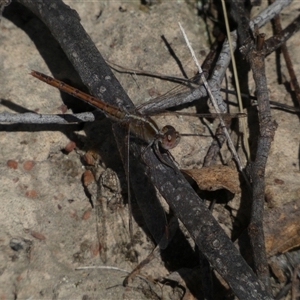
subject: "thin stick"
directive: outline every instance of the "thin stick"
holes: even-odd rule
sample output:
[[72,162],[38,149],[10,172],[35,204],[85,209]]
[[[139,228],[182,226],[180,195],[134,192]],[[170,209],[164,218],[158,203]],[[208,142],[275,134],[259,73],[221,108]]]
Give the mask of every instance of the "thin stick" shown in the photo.
[[[112,266],[85,266],[83,267],[79,267],[75,268],[76,271],[85,270],[108,270],[117,271],[129,274],[129,275],[133,272],[127,271],[127,270]],[[135,277],[137,277],[143,280],[149,284],[150,286],[154,283],[152,281],[145,277],[141,275],[135,275]]]
[[83,122],[93,122],[101,115],[96,111],[94,112],[87,112],[75,114],[40,114],[28,112],[24,113],[14,113],[4,112],[0,113],[0,123],[8,123],[31,124],[77,124]]
[[[281,51],[285,60],[286,64],[291,80],[292,86],[293,86],[295,91],[295,95],[299,104],[300,104],[300,87],[294,68],[292,62],[286,43],[281,44]],[[280,15],[278,15],[274,17],[273,21],[275,34],[279,34],[282,32],[282,28],[280,19]],[[273,0],[269,1],[272,3],[275,1]]]
[[250,188],[251,190],[251,185],[246,175],[243,170],[243,168],[241,164],[240,159],[235,149],[232,141],[230,137],[229,133],[223,120],[221,116],[221,112],[218,106],[214,96],[212,93],[207,81],[204,75],[201,67],[195,55],[194,51],[191,46],[184,30],[180,23],[179,22],[179,26],[181,30],[187,45],[190,51],[192,56],[195,63],[198,68],[201,78],[209,96],[211,100],[215,110],[218,115],[220,123],[223,129],[223,130],[228,142],[228,145],[232,153],[235,160],[238,165],[239,169],[243,176],[247,184]]
[[130,156],[129,158],[130,152],[130,128],[128,128],[128,130],[126,138],[126,146],[125,144],[126,150],[125,148],[126,152],[124,159],[126,176],[127,178],[127,186],[128,192],[127,190],[128,197],[128,201],[129,219],[129,231],[130,235],[131,245],[132,251],[133,249],[133,228],[132,209],[131,195],[130,176]]
[[116,267],[110,266],[86,266],[84,267],[78,267],[74,269],[77,270],[84,270],[99,269],[114,270],[130,274],[130,271],[127,271],[127,270]]
[[[226,1],[222,0],[222,5],[224,16],[227,35],[230,51],[231,60],[232,60],[233,71],[235,82],[239,107],[240,112],[243,112],[243,107],[240,88],[239,80],[237,72],[236,63],[233,49],[231,39],[231,37],[229,25],[227,12],[225,2]],[[242,120],[243,138],[247,158],[249,161],[250,155],[250,149],[248,139],[247,131],[246,120]]]

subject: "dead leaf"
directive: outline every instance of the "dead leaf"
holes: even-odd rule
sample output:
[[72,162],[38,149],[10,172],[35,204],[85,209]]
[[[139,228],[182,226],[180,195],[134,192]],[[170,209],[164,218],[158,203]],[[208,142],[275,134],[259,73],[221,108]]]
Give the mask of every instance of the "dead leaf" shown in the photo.
[[188,175],[197,183],[198,187],[202,190],[215,191],[221,189],[226,189],[234,194],[240,191],[238,171],[234,170],[227,166],[219,165],[204,167],[200,169],[180,170]]
[[284,253],[300,245],[300,200],[294,200],[282,206],[266,210],[264,214],[264,228],[266,251],[269,257],[279,253]]

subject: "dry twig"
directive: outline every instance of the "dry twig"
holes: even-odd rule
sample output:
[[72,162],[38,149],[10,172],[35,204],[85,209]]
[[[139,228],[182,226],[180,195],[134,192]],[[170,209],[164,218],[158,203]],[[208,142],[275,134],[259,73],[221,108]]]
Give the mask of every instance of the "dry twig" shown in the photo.
[[[161,163],[151,151],[147,151],[144,157],[151,180],[168,202],[171,207],[184,224],[200,249],[208,259],[210,263],[229,284],[236,295],[241,299],[272,299],[266,291],[250,268],[245,262],[237,250],[203,203],[197,196],[182,176]],[[24,5],[34,12],[47,26],[66,54],[80,76],[83,82],[89,89],[91,93],[96,96],[103,85],[106,89],[104,100],[115,104],[118,97],[124,101],[124,106],[130,110],[132,106],[128,98],[104,61],[94,45],[80,24],[78,15],[60,1],[54,0],[50,3],[31,0],[18,0]],[[150,191],[135,189],[137,198],[149,200],[149,195],[154,192],[154,188],[150,186]],[[135,166],[138,170],[132,174],[138,174],[138,181],[143,181],[145,189],[149,184],[145,178],[141,178],[145,169],[142,164]],[[122,131],[118,129],[116,138],[119,144],[123,145],[123,136]],[[134,146],[135,155],[140,158],[140,151]],[[148,206],[153,204],[143,203]]]

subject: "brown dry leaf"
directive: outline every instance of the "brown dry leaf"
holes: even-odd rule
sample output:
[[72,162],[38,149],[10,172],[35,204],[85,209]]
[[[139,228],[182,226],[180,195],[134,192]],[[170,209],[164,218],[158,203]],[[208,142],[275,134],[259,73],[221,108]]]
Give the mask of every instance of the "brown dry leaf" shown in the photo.
[[296,247],[300,246],[300,200],[298,199],[286,204],[280,207],[273,208],[266,211],[264,215],[264,225],[265,241],[266,249],[268,256],[272,256],[279,253],[283,253]]
[[198,187],[202,190],[214,191],[220,189],[226,189],[230,191],[230,192],[234,194],[240,191],[238,172],[234,170],[227,166],[219,165],[204,167],[200,169],[180,170],[188,175],[197,183]]

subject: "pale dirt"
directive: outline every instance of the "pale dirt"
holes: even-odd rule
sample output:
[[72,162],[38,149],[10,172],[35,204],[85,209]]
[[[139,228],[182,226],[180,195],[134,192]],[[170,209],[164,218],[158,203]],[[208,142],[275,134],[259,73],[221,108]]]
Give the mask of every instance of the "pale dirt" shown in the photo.
[[[94,144],[101,148],[99,174],[108,167],[116,171],[125,194],[126,186],[117,150],[111,137],[110,124],[106,119],[95,125],[88,124],[74,134],[64,126],[54,130],[52,126],[13,126],[1,127],[0,135],[1,147],[0,179],[1,183],[0,240],[0,299],[147,299],[141,289],[126,289],[121,285],[126,274],[112,270],[93,270],[75,271],[76,267],[105,265],[99,256],[96,214],[83,187],[81,178],[85,168],[80,157]],[[163,33],[186,67],[190,77],[195,74],[196,69],[192,63],[187,49],[180,34],[177,22],[182,22],[201,63],[204,57],[199,54],[209,50],[203,21],[197,18],[195,10],[182,1],[172,1],[154,6],[148,10],[141,10],[138,1],[123,2],[117,1],[99,1],[89,2],[65,1],[80,14],[82,24],[105,58],[126,67],[181,76],[178,68],[159,38]],[[4,17],[0,24],[0,78],[1,85],[0,98],[11,101],[15,106],[0,105],[1,111],[20,112],[30,110],[42,113],[61,113],[60,107],[62,103],[60,92],[27,75],[32,68],[50,75],[45,59],[63,77],[75,82],[74,71],[61,51],[53,42],[38,20],[19,11],[18,26]],[[267,189],[275,206],[299,198],[300,190],[299,154],[300,128],[298,116],[274,110],[273,115],[279,125],[272,146],[266,175]],[[131,271],[135,265],[129,261],[126,245],[129,241],[127,208],[120,203],[116,209],[107,213],[108,232],[114,239],[107,237],[108,251],[106,265]],[[133,101],[139,103],[164,93],[171,88],[170,84],[156,79],[120,74],[116,74]],[[200,166],[211,138],[192,138],[184,138],[182,144],[172,153],[182,167]],[[291,98],[283,85],[278,85],[275,67],[275,55],[267,57],[268,87],[272,100],[293,105]],[[184,133],[197,128],[207,133],[201,122],[189,122],[184,118],[158,118],[160,125],[169,122]],[[300,71],[299,44],[298,33],[287,43],[297,75]],[[139,232],[142,243],[136,246],[141,261],[154,246],[135,223],[135,230]],[[144,272],[156,278],[167,275],[168,271],[158,259]],[[296,16],[300,3],[296,1],[285,11],[283,27]],[[230,233],[230,213],[221,206],[222,215],[216,214],[226,232]],[[66,155],[61,151],[76,135],[78,150]],[[159,296],[163,291],[164,299],[177,299],[180,295],[173,295],[171,289],[154,287]],[[112,193],[110,197],[116,201],[120,196],[117,188],[111,187]],[[7,166],[8,160],[15,160],[18,164],[16,169]],[[34,162],[32,169],[27,170],[23,163],[29,160]],[[9,244],[13,242],[23,248],[15,252]],[[254,92],[254,84],[251,76],[249,82],[250,91]],[[88,191],[97,193],[97,186],[91,185]],[[231,206],[234,214],[239,204],[233,202]],[[262,30],[270,34],[270,25]],[[284,75],[288,78],[288,72],[283,68]],[[282,180],[283,184],[278,185],[276,179]]]

